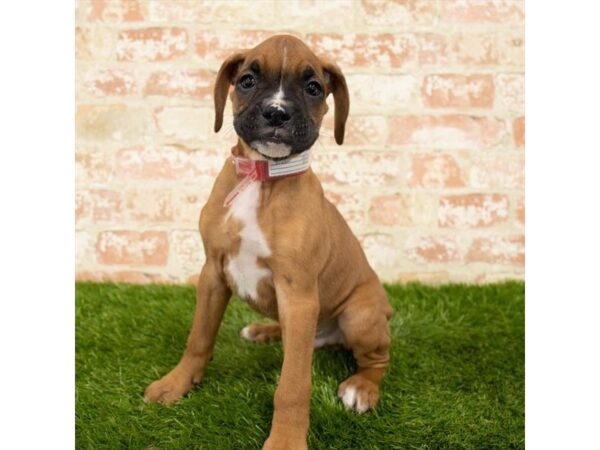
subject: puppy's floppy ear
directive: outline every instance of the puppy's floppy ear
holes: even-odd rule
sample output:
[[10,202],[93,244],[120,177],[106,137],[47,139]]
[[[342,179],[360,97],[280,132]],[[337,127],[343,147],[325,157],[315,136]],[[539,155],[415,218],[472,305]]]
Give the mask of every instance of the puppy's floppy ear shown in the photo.
[[345,126],[349,112],[349,94],[345,78],[340,69],[336,64],[325,59],[321,58],[322,67],[327,80],[327,91],[333,94],[335,107],[334,116],[334,132],[336,143],[340,146],[343,142],[344,138]]
[[223,114],[230,86],[233,82],[239,65],[244,61],[246,52],[243,50],[232,55],[225,60],[221,66],[217,75],[214,90],[215,120],[214,127],[214,131],[217,132],[221,129],[223,121]]

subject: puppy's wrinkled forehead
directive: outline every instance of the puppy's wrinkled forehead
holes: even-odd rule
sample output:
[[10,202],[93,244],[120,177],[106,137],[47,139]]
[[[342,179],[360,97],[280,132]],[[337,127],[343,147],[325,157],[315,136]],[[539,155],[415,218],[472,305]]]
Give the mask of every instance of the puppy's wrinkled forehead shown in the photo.
[[300,40],[292,36],[284,35],[286,36],[273,36],[248,52],[241,70],[252,70],[260,73],[269,79],[285,77],[287,75],[296,75],[301,76],[311,71],[319,78],[323,79],[324,77],[320,61],[316,55]]

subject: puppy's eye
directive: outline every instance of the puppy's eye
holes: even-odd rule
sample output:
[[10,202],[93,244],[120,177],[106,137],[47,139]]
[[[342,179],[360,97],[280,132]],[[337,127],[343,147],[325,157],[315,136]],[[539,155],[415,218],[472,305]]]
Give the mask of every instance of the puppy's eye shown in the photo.
[[245,74],[247,75],[242,76],[238,82],[239,85],[242,89],[247,90],[255,86],[256,82],[255,78],[250,74]]
[[321,86],[318,82],[313,80],[309,82],[306,86],[305,90],[309,95],[314,96],[320,96],[323,91]]

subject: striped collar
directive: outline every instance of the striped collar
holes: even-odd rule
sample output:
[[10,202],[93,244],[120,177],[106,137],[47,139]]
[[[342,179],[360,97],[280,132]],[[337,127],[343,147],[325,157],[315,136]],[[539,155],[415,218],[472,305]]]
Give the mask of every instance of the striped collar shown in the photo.
[[299,174],[308,170],[311,160],[310,149],[304,152],[284,159],[276,161],[270,160],[258,160],[232,155],[232,161],[235,167],[238,176],[245,176],[252,175],[254,181],[271,181],[280,178]]
[[272,181],[283,178],[300,174],[308,170],[310,166],[311,158],[311,151],[306,151],[279,161],[265,160],[254,160],[249,158],[232,155],[231,159],[236,171],[237,175],[243,178],[227,196],[224,203],[224,207],[229,207],[238,195],[254,182]]

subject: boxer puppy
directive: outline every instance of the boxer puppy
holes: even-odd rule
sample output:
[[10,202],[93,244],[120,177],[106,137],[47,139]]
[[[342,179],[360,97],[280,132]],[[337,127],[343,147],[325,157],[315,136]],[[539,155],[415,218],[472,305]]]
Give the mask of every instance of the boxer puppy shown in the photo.
[[198,282],[196,311],[184,354],[175,368],[162,378],[149,385],[145,392],[145,401],[173,403],[201,381],[207,363],[211,358],[218,328],[231,295],[235,293],[251,307],[276,322],[254,323],[240,331],[243,338],[254,342],[282,339],[284,354],[281,376],[274,398],[274,410],[270,434],[262,449],[306,449],[311,387],[311,368],[313,348],[338,343],[351,350],[357,362],[357,371],[339,385],[338,396],[346,407],[361,413],[375,406],[379,398],[379,386],[389,359],[390,334],[388,324],[392,311],[379,279],[368,263],[358,241],[337,209],[326,199],[319,181],[309,166],[311,148],[317,139],[323,116],[327,112],[326,97],[332,93],[334,100],[334,131],[336,142],[342,145],[349,108],[349,96],[345,79],[338,66],[318,57],[302,41],[292,36],[277,34],[254,48],[233,54],[221,65],[214,89],[215,133],[221,128],[226,100],[231,84],[235,130],[240,138],[217,178],[207,203],[202,209],[199,224],[206,257]]

